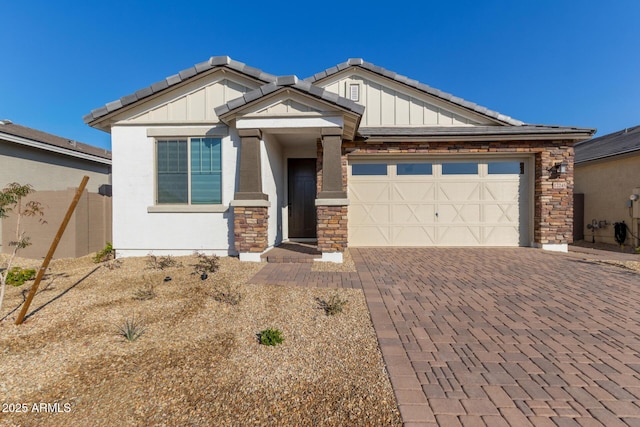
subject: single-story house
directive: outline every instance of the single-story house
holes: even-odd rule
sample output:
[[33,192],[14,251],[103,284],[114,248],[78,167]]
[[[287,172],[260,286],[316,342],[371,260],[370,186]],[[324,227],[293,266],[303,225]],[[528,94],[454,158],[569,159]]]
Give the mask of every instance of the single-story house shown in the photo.
[[189,253],[196,250],[221,254],[239,254],[241,260],[260,260],[261,253],[284,241],[315,240],[324,260],[340,262],[346,246],[532,246],[565,251],[572,238],[573,143],[590,138],[593,129],[528,124],[464,100],[360,59],[351,59],[302,80],[293,75],[277,77],[224,56],[217,56],[90,112],[84,119],[89,126],[111,133],[114,164],[114,243],[118,256]]
[[[31,197],[44,205],[46,224],[41,225],[35,218],[25,218],[24,223],[32,245],[20,251],[20,255],[25,257],[40,258],[46,255],[78,186],[85,175],[89,177],[85,195],[81,199],[78,207],[56,251],[56,257],[77,257],[102,249],[111,237],[111,152],[106,150],[14,123],[9,120],[0,120],[0,190],[13,182],[30,185],[37,191]],[[15,217],[11,216],[0,221],[0,252],[7,253],[13,250],[8,243],[15,239]]]
[[575,144],[575,193],[583,195],[583,225],[580,231],[585,240],[613,244],[617,244],[615,236],[615,223],[625,223],[627,231],[625,244],[636,247],[640,245],[640,176],[640,125]]

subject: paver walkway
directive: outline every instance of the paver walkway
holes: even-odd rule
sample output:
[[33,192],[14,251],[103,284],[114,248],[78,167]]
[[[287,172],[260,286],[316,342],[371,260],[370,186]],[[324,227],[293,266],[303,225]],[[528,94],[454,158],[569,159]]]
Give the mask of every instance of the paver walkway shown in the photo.
[[363,287],[383,356],[405,425],[480,426],[640,426],[640,275],[614,266],[600,264],[575,257],[532,249],[369,248],[350,250],[359,273],[320,273],[300,264],[266,266],[253,280],[260,282],[310,286]]

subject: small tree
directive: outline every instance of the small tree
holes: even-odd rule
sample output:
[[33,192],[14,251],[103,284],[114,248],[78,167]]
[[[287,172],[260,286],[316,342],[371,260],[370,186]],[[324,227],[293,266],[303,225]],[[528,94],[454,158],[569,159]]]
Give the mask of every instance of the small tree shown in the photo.
[[[35,191],[30,184],[23,185],[14,182],[6,186],[0,193],[0,219],[7,217],[10,212],[14,212],[16,216],[16,224],[14,240],[9,242],[9,246],[13,248],[9,257],[5,263],[4,268],[0,274],[0,312],[1,314],[7,279],[9,273],[15,258],[20,250],[25,248],[32,244],[22,227],[22,219],[26,217],[43,216],[44,212],[42,204],[36,201],[30,201],[23,203],[24,198]],[[45,222],[41,217],[40,224]]]

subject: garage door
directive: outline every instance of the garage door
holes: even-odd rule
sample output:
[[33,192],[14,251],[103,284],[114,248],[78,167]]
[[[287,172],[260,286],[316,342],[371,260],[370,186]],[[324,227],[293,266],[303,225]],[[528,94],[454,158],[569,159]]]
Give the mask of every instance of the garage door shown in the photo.
[[349,246],[521,246],[529,244],[529,228],[528,161],[524,159],[503,159],[484,160],[443,161],[378,161],[372,160],[349,161]]

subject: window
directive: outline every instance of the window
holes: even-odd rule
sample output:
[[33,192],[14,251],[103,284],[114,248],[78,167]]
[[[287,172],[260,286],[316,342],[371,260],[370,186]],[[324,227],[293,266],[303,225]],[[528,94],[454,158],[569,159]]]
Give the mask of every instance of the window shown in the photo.
[[187,139],[165,140],[157,140],[157,204],[221,204],[221,138],[189,138]]
[[432,163],[397,163],[397,175],[432,175]]
[[387,164],[385,163],[380,164],[368,163],[363,163],[359,164],[352,164],[352,175],[356,176],[359,175],[376,175],[378,176],[387,175]]
[[442,163],[442,175],[467,175],[478,174],[478,163]]
[[524,162],[488,162],[488,174],[524,174]]

